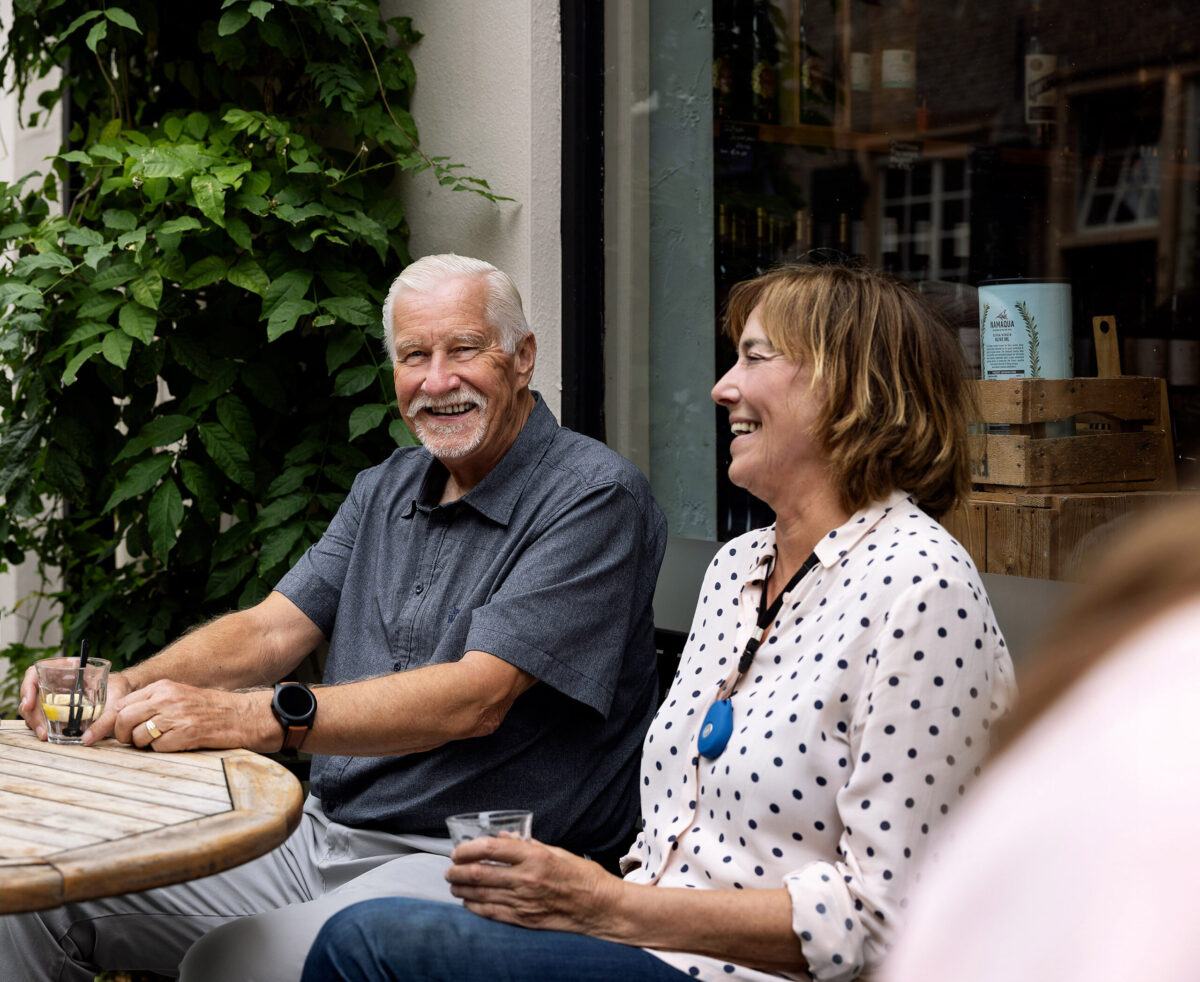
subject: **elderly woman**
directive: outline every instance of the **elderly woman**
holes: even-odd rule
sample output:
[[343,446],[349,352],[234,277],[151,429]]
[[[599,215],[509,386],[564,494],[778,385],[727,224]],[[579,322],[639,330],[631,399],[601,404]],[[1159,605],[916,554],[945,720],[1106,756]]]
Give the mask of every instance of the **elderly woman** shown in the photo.
[[963,548],[935,521],[968,487],[967,398],[957,340],[912,289],[866,268],[791,265],[738,285],[730,295],[726,327],[738,350],[737,362],[712,389],[734,432],[729,478],[772,506],[777,522],[724,544],[707,572],[679,670],[643,744],[642,829],[616,878],[586,859],[534,841],[486,837],[458,846],[445,876],[465,907],[385,899],[348,908],[326,925],[310,954],[304,979],[598,979],[849,979],[877,967],[899,928],[915,869],[986,752],[990,727],[1014,699],[1013,668],[977,573]]

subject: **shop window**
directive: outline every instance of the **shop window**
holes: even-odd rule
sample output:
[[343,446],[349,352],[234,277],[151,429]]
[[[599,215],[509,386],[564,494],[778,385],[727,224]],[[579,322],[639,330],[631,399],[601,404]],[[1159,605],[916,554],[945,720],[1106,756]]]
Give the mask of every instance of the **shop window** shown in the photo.
[[1123,343],[1124,370],[1168,379],[1181,486],[1200,487],[1200,320],[1197,316],[1197,232],[1200,215],[1200,5],[1127,3],[1122,0],[1022,0],[1004,4],[965,0],[719,0],[646,5],[630,0],[607,0],[608,91],[606,169],[608,312],[606,339],[610,443],[645,467],[676,535],[723,539],[770,518],[763,507],[725,480],[729,429],[707,394],[734,355],[718,330],[729,286],[777,262],[818,254],[855,256],[915,282],[942,304],[979,371],[979,287],[996,279],[1043,279],[1069,285],[1068,331],[1075,375],[1096,372],[1091,318],[1113,314]]

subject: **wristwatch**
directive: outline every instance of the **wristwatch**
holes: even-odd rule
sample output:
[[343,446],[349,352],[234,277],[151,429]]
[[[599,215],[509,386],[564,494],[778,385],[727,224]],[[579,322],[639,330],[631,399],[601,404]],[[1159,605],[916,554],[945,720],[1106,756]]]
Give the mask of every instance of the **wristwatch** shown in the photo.
[[299,682],[283,682],[275,685],[271,709],[283,728],[285,734],[282,751],[294,755],[306,737],[314,722],[317,709],[317,700],[309,687]]

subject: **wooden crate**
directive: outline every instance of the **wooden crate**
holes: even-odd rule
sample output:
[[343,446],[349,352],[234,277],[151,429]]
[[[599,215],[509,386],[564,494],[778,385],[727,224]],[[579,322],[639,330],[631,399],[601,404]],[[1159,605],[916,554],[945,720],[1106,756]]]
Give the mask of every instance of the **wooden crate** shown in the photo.
[[1006,492],[976,492],[970,499],[943,517],[943,525],[965,546],[979,570],[990,573],[1059,580],[1081,580],[1092,549],[1102,546],[1133,514],[1184,497],[1200,497],[1195,492],[1145,492],[1089,494],[1057,494]]
[[[1119,377],[1109,378],[975,380],[983,425],[1007,427],[1008,431],[972,434],[972,480],[977,490],[995,492],[1075,493],[1117,491],[1168,491],[1177,488],[1165,381],[1157,378]],[[1074,419],[1074,436],[1046,436],[1047,424]]]

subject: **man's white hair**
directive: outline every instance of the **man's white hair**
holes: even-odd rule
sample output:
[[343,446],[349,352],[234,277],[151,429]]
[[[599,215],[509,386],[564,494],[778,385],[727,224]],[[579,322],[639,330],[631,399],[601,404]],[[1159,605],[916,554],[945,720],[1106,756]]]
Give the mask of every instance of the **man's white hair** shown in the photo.
[[423,257],[408,265],[392,283],[382,307],[385,355],[393,363],[396,355],[394,335],[393,312],[397,299],[407,293],[426,293],[453,278],[486,280],[485,314],[489,326],[496,331],[503,350],[510,354],[515,353],[518,342],[532,332],[524,315],[520,293],[511,277],[488,262],[451,253]]

